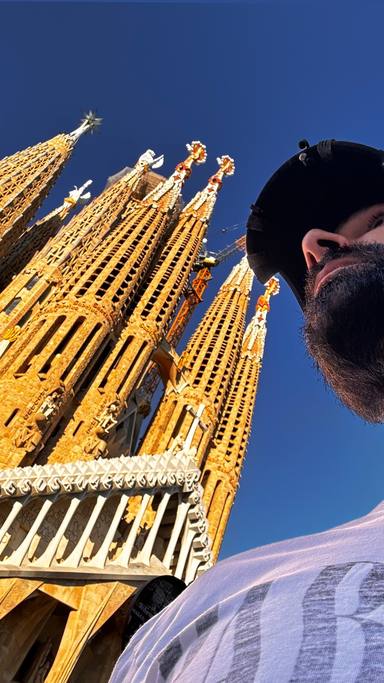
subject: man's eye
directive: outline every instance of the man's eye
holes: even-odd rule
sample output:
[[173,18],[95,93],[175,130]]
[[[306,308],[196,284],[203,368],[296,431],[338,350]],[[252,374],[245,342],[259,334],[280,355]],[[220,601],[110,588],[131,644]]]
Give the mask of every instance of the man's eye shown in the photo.
[[384,213],[379,213],[381,214],[376,214],[371,217],[368,223],[367,227],[367,231],[369,231],[378,227],[384,224]]

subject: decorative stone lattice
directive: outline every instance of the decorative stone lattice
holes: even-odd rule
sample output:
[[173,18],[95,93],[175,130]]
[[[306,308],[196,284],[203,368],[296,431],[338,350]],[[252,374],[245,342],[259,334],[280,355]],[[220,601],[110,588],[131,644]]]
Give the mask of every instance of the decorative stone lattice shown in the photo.
[[[23,576],[55,575],[68,576],[83,572],[110,577],[133,575],[170,573],[189,582],[210,566],[211,560],[206,520],[201,500],[202,490],[198,483],[200,475],[189,452],[181,451],[175,454],[169,452],[158,456],[128,457],[11,469],[0,471],[0,574]],[[129,502],[135,497],[135,515],[128,518]]]

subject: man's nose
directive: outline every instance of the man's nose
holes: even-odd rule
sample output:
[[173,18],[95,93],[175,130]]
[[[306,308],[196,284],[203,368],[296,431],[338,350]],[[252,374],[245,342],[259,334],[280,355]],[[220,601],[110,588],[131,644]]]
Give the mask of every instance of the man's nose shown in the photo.
[[308,270],[321,261],[329,249],[348,245],[349,243],[347,238],[339,234],[319,229],[311,229],[304,237],[302,241],[302,249]]

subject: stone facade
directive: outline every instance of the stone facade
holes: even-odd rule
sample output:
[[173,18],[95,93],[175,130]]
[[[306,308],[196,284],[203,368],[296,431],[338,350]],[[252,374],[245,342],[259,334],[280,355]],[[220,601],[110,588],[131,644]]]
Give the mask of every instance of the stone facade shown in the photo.
[[[79,136],[95,122],[91,115],[74,133],[62,136],[0,162],[4,189],[9,188],[1,218],[0,242],[7,234],[17,248],[7,267],[0,296],[0,667],[0,681],[73,683],[84,680],[105,683],[122,648],[134,598],[148,581],[163,577],[188,584],[212,565],[212,557],[216,558],[229,512],[228,497],[215,495],[222,483],[234,498],[246,442],[261,359],[262,329],[253,322],[243,338],[252,275],[244,259],[233,269],[180,358],[175,348],[211,277],[207,265],[190,282],[224,176],[234,173],[233,159],[225,155],[204,189],[184,206],[181,191],[194,165],[206,161],[206,147],[196,140],[187,146],[188,154],[168,179],[153,173],[164,161],[148,149],[133,166],[111,178],[103,192],[65,224],[61,223],[72,206],[61,207],[42,222],[26,227],[41,200],[45,196]],[[136,447],[144,415],[149,413],[158,378],[158,367],[166,390],[140,447]],[[240,441],[222,427],[231,422],[235,412],[242,425]],[[222,467],[222,448],[233,451],[226,469]],[[254,371],[255,347],[259,353]],[[238,395],[233,400],[232,382]]]

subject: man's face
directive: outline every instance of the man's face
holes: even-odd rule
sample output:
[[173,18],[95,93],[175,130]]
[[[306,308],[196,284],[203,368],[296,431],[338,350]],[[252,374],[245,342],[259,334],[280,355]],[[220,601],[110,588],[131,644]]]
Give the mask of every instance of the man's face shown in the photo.
[[305,323],[304,332],[308,349],[327,381],[346,405],[369,422],[384,422],[384,204],[377,204],[354,214],[333,233],[317,229],[310,229],[301,243],[308,270],[306,288]]

